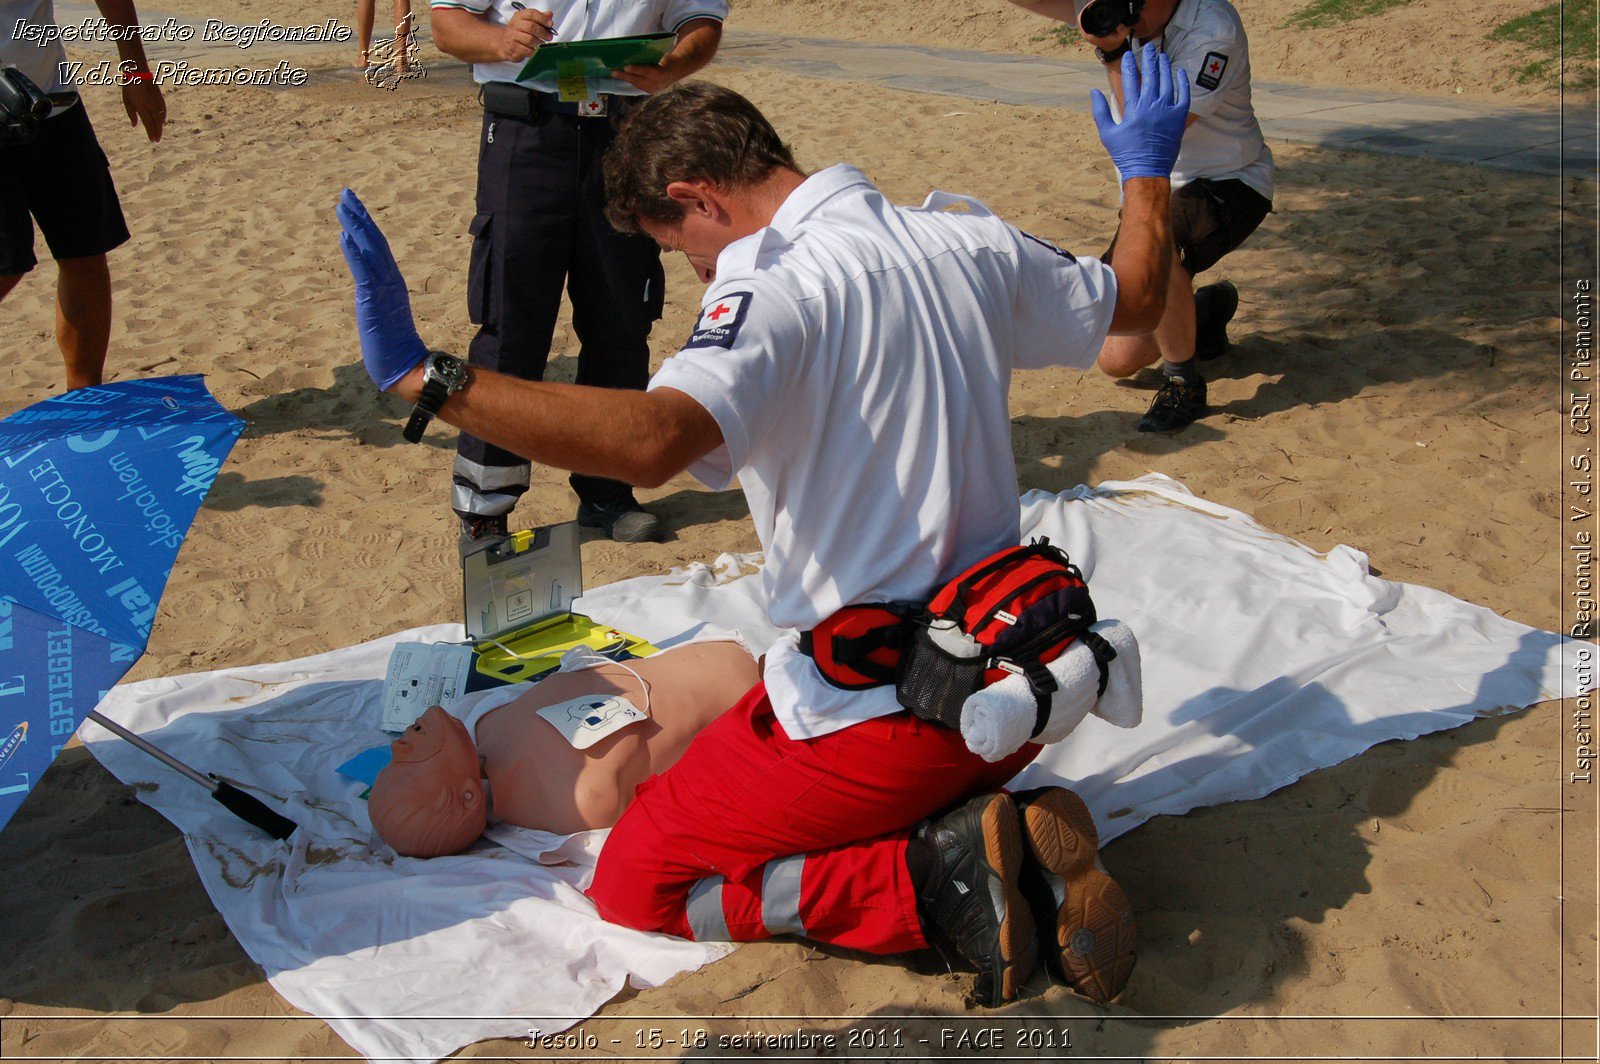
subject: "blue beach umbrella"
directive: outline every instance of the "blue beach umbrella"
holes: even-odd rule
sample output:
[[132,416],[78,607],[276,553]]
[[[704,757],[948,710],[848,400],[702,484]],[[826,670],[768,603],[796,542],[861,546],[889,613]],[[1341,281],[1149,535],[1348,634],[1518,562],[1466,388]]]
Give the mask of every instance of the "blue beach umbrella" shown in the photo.
[[184,536],[244,424],[214,401],[198,374],[125,381],[77,390],[41,401],[0,421],[0,829],[5,825],[86,715],[205,786],[234,812],[282,838],[294,827],[245,792],[190,769],[92,710],[145,650],[158,604]]

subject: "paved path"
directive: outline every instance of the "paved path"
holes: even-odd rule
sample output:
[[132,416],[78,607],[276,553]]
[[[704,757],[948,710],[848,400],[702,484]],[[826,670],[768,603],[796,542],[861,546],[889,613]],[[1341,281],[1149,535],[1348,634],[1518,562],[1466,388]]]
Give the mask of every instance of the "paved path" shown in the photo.
[[[1253,86],[1255,107],[1269,141],[1293,141],[1329,147],[1420,157],[1538,174],[1595,177],[1599,162],[1593,113],[1577,106],[1565,127],[1558,109],[1487,104],[1455,99],[1257,81]],[[815,78],[873,83],[904,90],[976,100],[1089,111],[1089,89],[1105,85],[1099,62],[926,47],[728,32],[718,60],[736,67],[774,69]],[[264,57],[297,54],[305,65],[327,66],[326,54],[337,52],[342,66],[351,45],[259,46],[249,49],[196,41],[185,43],[157,42],[146,47],[152,59],[187,60],[198,65],[271,65]],[[99,13],[82,0],[64,0],[56,5],[61,24],[78,23]],[[453,62],[429,64],[429,78],[466,82],[465,66]],[[169,18],[162,11],[144,10],[140,19],[150,25]],[[350,71],[313,77],[356,77]],[[180,23],[199,26],[200,20],[179,18]]]
[[[1558,109],[1490,105],[1454,99],[1256,81],[1252,87],[1255,107],[1267,138],[1340,148],[1425,157],[1511,170],[1555,175],[1564,161],[1569,174],[1594,176],[1597,161],[1594,116],[1579,108],[1564,130]],[[812,77],[871,82],[905,90],[1022,105],[1059,107],[1088,112],[1090,89],[1105,86],[1099,62],[924,47],[728,33],[718,59],[733,65],[767,67]]]

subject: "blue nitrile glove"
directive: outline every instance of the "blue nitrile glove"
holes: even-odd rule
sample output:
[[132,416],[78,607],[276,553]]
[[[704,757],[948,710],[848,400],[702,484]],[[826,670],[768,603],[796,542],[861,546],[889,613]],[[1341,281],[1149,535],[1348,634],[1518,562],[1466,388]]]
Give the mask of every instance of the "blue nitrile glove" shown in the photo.
[[1123,112],[1120,124],[1113,119],[1108,98],[1098,89],[1091,91],[1093,116],[1101,139],[1123,180],[1139,177],[1169,178],[1179,153],[1190,103],[1190,88],[1186,72],[1180,68],[1175,79],[1168,58],[1151,43],[1144,46],[1144,69],[1155,76],[1142,78],[1132,50],[1122,57]]
[[355,193],[346,187],[335,210],[341,226],[341,247],[355,283],[355,301],[359,339],[365,368],[378,387],[386,391],[429,354],[415,326],[405,282],[384,236]]

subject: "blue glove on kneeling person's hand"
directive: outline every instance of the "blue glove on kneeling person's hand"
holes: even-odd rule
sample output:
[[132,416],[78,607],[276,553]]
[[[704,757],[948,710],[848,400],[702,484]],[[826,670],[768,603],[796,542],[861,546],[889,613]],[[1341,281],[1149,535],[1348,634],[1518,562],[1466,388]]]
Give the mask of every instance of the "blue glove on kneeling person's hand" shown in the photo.
[[415,327],[405,282],[384,236],[354,192],[346,188],[335,210],[341,226],[341,248],[355,283],[355,302],[360,345],[366,370],[379,388],[386,391],[427,357],[428,351]]
[[1139,177],[1169,178],[1179,152],[1188,114],[1190,89],[1186,72],[1180,69],[1175,78],[1167,55],[1158,52],[1154,44],[1147,44],[1143,50],[1144,78],[1132,50],[1122,57],[1123,106],[1121,123],[1114,121],[1108,100],[1100,90],[1092,90],[1092,112],[1101,139],[1123,180]]

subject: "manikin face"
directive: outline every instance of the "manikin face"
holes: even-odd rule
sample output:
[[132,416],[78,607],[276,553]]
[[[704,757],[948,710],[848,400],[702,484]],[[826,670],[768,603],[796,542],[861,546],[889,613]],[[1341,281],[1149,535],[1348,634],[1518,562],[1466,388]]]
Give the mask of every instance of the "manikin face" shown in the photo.
[[459,852],[480,836],[487,822],[487,804],[476,747],[465,725],[438,707],[431,707],[391,745],[392,762],[379,773],[369,800],[369,815],[382,840],[406,856],[437,856]]

